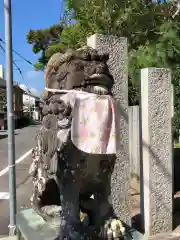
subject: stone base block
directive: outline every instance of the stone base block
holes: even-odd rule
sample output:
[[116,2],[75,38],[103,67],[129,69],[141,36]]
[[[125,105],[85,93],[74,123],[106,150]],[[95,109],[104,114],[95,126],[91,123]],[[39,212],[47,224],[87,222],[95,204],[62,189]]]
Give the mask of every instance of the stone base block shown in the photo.
[[59,232],[59,227],[56,226],[52,224],[46,222],[38,215],[32,210],[34,209],[26,209],[17,214],[17,224],[18,232],[17,234],[18,238],[16,239],[21,240],[37,240],[35,239],[42,240],[53,240],[58,236]]
[[[33,209],[26,209],[17,214],[17,229],[18,227],[17,235],[17,239],[20,240],[33,240],[31,239],[37,240],[35,239],[42,240],[55,240],[59,233],[59,227],[50,223],[45,222],[42,218],[33,211]],[[150,237],[148,237],[133,229],[127,226],[126,227],[130,229],[128,229],[130,239],[141,240],[180,240],[180,229],[178,228],[173,232],[172,233],[168,233],[158,234],[154,236]]]
[[[17,235],[17,239],[20,240],[37,240],[35,239],[42,240],[55,240],[59,233],[59,227],[50,223],[45,222],[42,218],[33,211],[33,209],[26,209],[17,214],[17,229],[18,227]],[[127,226],[129,234],[130,239],[143,240],[145,240],[143,234],[140,233],[134,229],[131,228]]]
[[158,234],[154,236],[149,237],[148,240],[180,240],[180,234],[172,232],[173,233],[168,233]]

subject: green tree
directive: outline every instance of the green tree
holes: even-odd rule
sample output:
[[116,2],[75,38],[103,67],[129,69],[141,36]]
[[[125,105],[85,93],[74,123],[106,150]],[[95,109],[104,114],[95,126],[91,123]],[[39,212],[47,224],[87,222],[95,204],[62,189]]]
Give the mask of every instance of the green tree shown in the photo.
[[[56,34],[55,41],[52,41],[51,31],[52,27],[48,29],[37,31],[31,31],[27,36],[29,43],[33,44],[33,52],[41,52],[41,55],[36,66],[38,68],[44,68],[49,57],[54,53],[58,51],[63,51],[69,48],[76,48],[86,44],[86,37],[95,33],[109,34],[128,38],[129,58],[129,104],[138,104],[137,77],[136,70],[145,67],[167,67],[172,69],[172,81],[175,87],[175,109],[176,113],[174,120],[177,129],[180,128],[180,121],[178,120],[180,115],[180,88],[179,84],[180,68],[179,64],[180,60],[180,28],[179,23],[180,17],[178,14],[173,20],[172,16],[175,10],[170,3],[158,4],[154,4],[148,0],[130,0],[126,1],[112,0],[66,0],[66,23],[61,23],[55,26],[58,34]],[[44,39],[44,34],[49,36]],[[74,21],[76,22],[73,24],[69,24]]]
[[47,56],[46,52],[51,45],[59,44],[59,38],[61,33],[63,29],[63,25],[61,24],[58,24],[54,25],[49,28],[37,30],[30,30],[28,34],[27,35],[27,40],[29,44],[32,44],[32,51],[36,54],[40,53],[41,55],[35,65],[35,67],[37,70],[44,69],[45,66],[48,60],[48,56]]

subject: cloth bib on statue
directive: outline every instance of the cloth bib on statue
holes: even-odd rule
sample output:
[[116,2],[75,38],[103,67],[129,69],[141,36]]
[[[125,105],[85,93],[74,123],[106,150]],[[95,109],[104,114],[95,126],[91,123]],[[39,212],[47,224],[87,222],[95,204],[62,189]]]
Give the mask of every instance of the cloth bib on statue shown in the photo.
[[79,93],[74,92],[70,92],[62,96],[61,99],[69,103],[72,107],[72,116],[71,135],[71,139],[74,145],[79,149],[87,153],[98,154],[115,154],[119,146],[120,139],[119,138],[119,118],[116,113],[118,113],[115,100],[111,96],[105,95],[98,95],[79,91]]

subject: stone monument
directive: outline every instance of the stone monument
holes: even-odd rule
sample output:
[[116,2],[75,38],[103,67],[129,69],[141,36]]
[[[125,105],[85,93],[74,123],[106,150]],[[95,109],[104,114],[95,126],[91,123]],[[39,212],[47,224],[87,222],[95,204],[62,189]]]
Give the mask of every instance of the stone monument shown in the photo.
[[172,151],[172,140],[171,119],[173,114],[172,111],[172,96],[171,73],[169,69],[151,68],[146,68],[141,70],[141,79],[140,83],[141,89],[141,122],[142,132],[141,136],[142,150],[141,158],[142,168],[142,179],[141,184],[143,185],[142,192],[143,199],[142,209],[142,213],[144,217],[144,226],[146,235],[154,235],[158,233],[168,232],[172,231],[172,222],[173,212],[172,205],[173,195],[172,197],[173,189],[173,174]]
[[114,169],[112,174],[111,181],[111,192],[112,202],[113,208],[117,216],[122,220],[131,226],[131,207],[130,184],[130,170],[129,147],[129,143],[128,139],[129,135],[128,116],[128,61],[127,42],[127,38],[120,38],[113,36],[107,36],[99,34],[95,34],[87,39],[87,45],[95,49],[100,53],[109,55],[108,66],[111,73],[114,79],[114,84],[112,89],[113,95],[115,99],[118,106],[119,118],[120,135],[119,139],[120,143],[120,148],[116,155],[116,160]]

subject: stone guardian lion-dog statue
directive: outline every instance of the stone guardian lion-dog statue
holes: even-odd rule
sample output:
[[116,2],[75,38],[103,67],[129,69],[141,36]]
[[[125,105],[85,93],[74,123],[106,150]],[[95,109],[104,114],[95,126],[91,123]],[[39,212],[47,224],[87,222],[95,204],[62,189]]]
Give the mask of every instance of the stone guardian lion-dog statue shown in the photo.
[[33,195],[31,200],[34,210],[46,220],[51,221],[54,219],[59,220],[60,230],[59,240],[68,239],[125,239],[125,229],[120,221],[114,215],[111,205],[110,188],[110,180],[116,157],[116,152],[119,143],[116,137],[118,134],[118,112],[116,108],[116,104],[111,91],[114,82],[107,65],[108,55],[99,55],[97,51],[88,47],[85,47],[77,50],[68,50],[65,54],[60,53],[54,54],[48,62],[45,74],[45,89],[41,96],[44,101],[42,126],[37,136],[37,145],[33,152],[33,161],[29,171],[33,179]]

